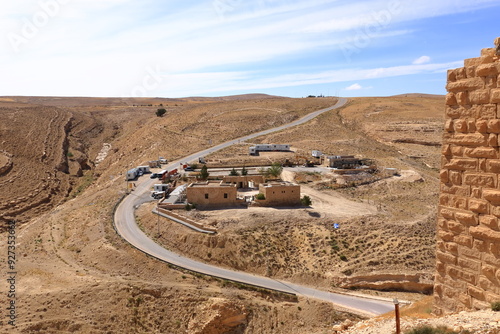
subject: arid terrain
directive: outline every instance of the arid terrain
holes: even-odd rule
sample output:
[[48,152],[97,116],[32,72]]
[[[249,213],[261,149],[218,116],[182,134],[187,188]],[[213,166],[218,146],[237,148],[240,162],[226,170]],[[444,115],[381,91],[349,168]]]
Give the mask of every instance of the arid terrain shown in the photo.
[[[3,222],[17,220],[17,332],[22,333],[207,333],[331,333],[332,327],[350,319],[355,323],[360,317],[338,310],[328,303],[302,298],[298,299],[178,270],[143,254],[122,240],[113,229],[113,209],[125,191],[124,171],[162,156],[173,160],[233,138],[290,122],[313,111],[334,105],[336,98],[311,98],[295,99],[251,95],[225,98],[155,99],[116,99],[4,97],[0,99],[0,214]],[[417,300],[430,288],[434,267],[435,227],[444,97],[410,94],[396,97],[351,99],[346,107],[323,114],[310,122],[213,153],[205,158],[222,163],[250,165],[259,159],[271,161],[310,155],[311,149],[334,155],[351,155],[374,160],[378,171],[374,175],[341,183],[332,175],[295,168],[286,169],[282,177],[302,184],[302,193],[311,196],[312,206],[280,209],[252,207],[247,209],[195,210],[179,213],[217,227],[217,235],[200,234],[165,219],[160,220],[161,237],[157,236],[158,218],[150,212],[154,204],[143,204],[136,212],[140,227],[166,247],[206,262],[331,290],[347,288],[385,297]],[[266,153],[258,157],[248,157],[248,146],[255,143],[291,143],[293,153],[280,154]],[[2,312],[0,332],[13,333]],[[385,168],[397,168],[399,175],[384,175]],[[6,256],[0,258],[1,272],[6,272]],[[159,107],[168,111],[162,118],[155,115]]]

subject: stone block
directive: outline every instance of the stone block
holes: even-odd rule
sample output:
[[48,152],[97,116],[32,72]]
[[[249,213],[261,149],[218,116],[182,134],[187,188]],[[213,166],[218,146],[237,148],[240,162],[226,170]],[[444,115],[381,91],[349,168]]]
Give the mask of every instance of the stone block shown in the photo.
[[486,160],[488,159],[478,159],[478,169],[481,173],[482,172],[486,173]]
[[462,268],[469,270],[475,273],[479,274],[479,273],[481,269],[481,262],[479,261],[467,258],[459,257],[456,264]]
[[481,57],[483,57],[487,56],[491,57],[495,56],[495,48],[485,48],[481,49]]
[[481,65],[481,62],[479,58],[468,58],[470,59],[465,59],[464,62],[465,67],[476,66]]
[[480,276],[478,280],[478,284],[477,284],[482,290],[487,291],[495,291],[497,287],[493,284],[490,280],[483,276]]
[[496,89],[491,89],[490,94],[490,102],[493,103],[500,103],[500,88],[494,88]]
[[470,284],[476,285],[477,281],[477,275],[475,274],[464,271],[462,271],[461,274],[461,279],[466,282]]
[[481,300],[475,299],[473,296],[472,300],[472,304],[471,308],[477,310],[486,310],[491,309],[491,305],[485,301],[485,293],[484,295],[483,293],[483,298],[484,300]]
[[450,145],[446,144],[443,144],[442,147],[441,152],[443,156],[450,156],[451,154],[451,152]]
[[458,244],[451,242],[446,242],[448,243],[443,243],[444,248],[444,252],[445,251],[449,253],[457,255],[458,253]]
[[466,74],[467,78],[471,78],[476,77],[476,68],[478,67],[474,66],[469,66],[465,68],[466,70]]
[[458,299],[461,304],[465,306],[464,307],[468,309],[471,308],[472,303],[471,298],[468,294],[463,293],[459,293],[461,294],[458,294]]
[[[457,235],[463,233],[465,230],[465,226],[457,222],[453,221],[449,221],[447,222],[448,230],[456,234]],[[453,240],[453,236],[452,238],[447,241],[451,241]]]
[[487,145],[488,144],[491,147],[496,147],[500,146],[498,139],[498,135],[496,134],[489,134],[488,141]]
[[437,260],[438,258],[442,263],[456,265],[457,263],[457,257],[451,254],[446,253],[438,251],[436,253]]
[[490,205],[490,214],[496,216],[496,217],[500,217],[500,206],[492,205]]
[[498,87],[499,87],[497,82],[498,80],[498,76],[489,76],[484,78],[483,77],[485,84],[485,88],[488,89],[494,89]]
[[464,153],[465,148],[461,146],[450,146],[451,154],[455,157],[462,157]]
[[456,99],[455,94],[451,93],[449,93],[446,95],[445,104],[448,105],[453,106],[458,104]]
[[500,119],[490,119],[488,122],[488,132],[491,133],[500,133]]
[[[494,159],[498,157],[498,153],[496,149],[491,147],[478,147],[476,148],[465,148],[464,151],[464,155],[471,158],[481,158]],[[500,129],[500,121],[498,125],[499,127],[499,131]]]
[[451,232],[446,231],[442,230],[440,231],[438,231],[437,234],[438,240],[440,239],[444,241],[453,241],[454,239],[454,234]]
[[447,170],[441,170],[440,173],[440,179],[442,183],[449,183],[449,171]]
[[487,252],[488,250],[488,243],[484,241],[480,240],[474,240],[473,247],[473,249],[478,251],[481,252]]
[[460,186],[462,183],[462,172],[458,171],[452,171],[454,170],[450,171],[449,172],[449,179],[452,184]]
[[499,190],[489,189],[484,189],[483,192],[483,198],[494,204],[500,204],[500,192]]
[[461,246],[460,245],[458,249],[459,257],[459,258],[463,259],[468,258],[478,260],[468,265],[467,268],[472,269],[476,272],[476,271],[479,272],[481,262],[480,261],[481,257],[481,253],[478,251],[467,247]]
[[452,185],[450,186],[443,184],[441,184],[441,191],[442,193],[454,195],[464,197],[469,197],[470,195],[470,187],[464,187]]
[[460,79],[457,72],[457,81],[448,83],[446,86],[447,91],[455,93],[469,91],[471,91],[484,88],[484,81],[479,78],[479,77],[467,79]]
[[476,159],[456,158],[458,159],[450,159],[450,161],[444,165],[444,169],[445,168],[452,170],[460,170],[464,171],[467,170],[472,171],[476,171],[478,167],[478,160]]
[[478,132],[483,133],[487,133],[488,131],[488,120],[483,120],[485,119],[476,121],[476,128]]
[[497,179],[497,178],[496,174],[491,174],[471,173],[465,173],[464,178],[464,183],[467,185],[492,188],[496,187]]
[[[497,105],[495,104],[485,104],[476,107],[478,116],[478,118],[487,119],[497,118]],[[462,113],[462,109],[461,111],[459,107],[459,113]]]
[[473,188],[472,186],[471,191],[471,199],[481,199],[482,197],[482,193],[481,188]]
[[489,55],[486,55],[479,57],[480,65],[477,66],[479,66],[485,64],[493,63],[494,61],[493,56]]
[[499,268],[500,271],[500,257],[495,256],[491,254],[482,254],[482,259],[483,263],[489,264],[497,268]]
[[481,89],[483,90],[477,90],[470,93],[469,94],[469,100],[471,104],[486,104],[490,102],[490,95],[489,90],[485,89]]
[[460,223],[464,225],[473,226],[478,225],[478,218],[476,214],[469,212],[456,212],[455,215],[455,219]]
[[483,215],[479,217],[480,226],[481,225],[483,225],[488,227],[494,230],[498,230],[498,219],[496,216],[490,215]]
[[467,235],[458,235],[453,238],[453,241],[460,245],[472,248],[472,244],[473,240],[472,237],[471,237]]
[[455,130],[454,125],[454,121],[452,119],[448,119],[447,121],[446,119],[445,126],[445,131],[450,132],[454,132]]
[[444,288],[443,284],[435,284],[434,287],[434,294],[440,296],[442,296]]
[[449,69],[447,72],[447,80],[448,82],[452,82],[456,81],[456,77],[455,70],[453,69]]
[[456,134],[451,138],[448,141],[449,144],[455,144],[461,146],[483,146],[487,145],[488,140],[488,136],[486,134],[476,133],[465,134],[463,133],[458,133],[460,134]]
[[438,218],[437,223],[437,225],[440,229],[447,230],[447,220],[443,218]]
[[483,275],[489,279],[491,281],[497,283],[499,282],[496,276],[496,274],[497,268],[493,266],[486,264],[482,264],[481,273]]
[[453,123],[454,131],[463,133],[467,133],[468,132],[466,120],[462,119],[456,119],[458,120],[454,120]]
[[475,239],[492,241],[495,242],[500,242],[500,232],[496,231],[482,225],[478,225],[480,226],[473,226],[469,228],[469,232]]
[[457,102],[458,105],[462,106],[466,106],[471,104],[470,102],[469,93],[468,91],[464,91],[462,92],[458,92],[455,94]]
[[490,64],[485,64],[477,66],[475,72],[476,76],[486,77],[489,76],[493,76],[498,74],[498,70],[495,63],[488,63]]
[[492,160],[487,160],[486,170],[489,172],[494,173],[500,173],[500,160],[496,159],[490,159]]
[[444,218],[449,219],[454,219],[454,217],[455,211],[447,208],[441,208],[439,211],[441,216]]
[[486,302],[492,304],[490,303],[498,302],[500,299],[500,294],[496,293],[493,293],[489,291],[488,290],[485,294]]
[[466,75],[466,71],[465,67],[459,67],[461,68],[457,68],[454,70],[456,75],[456,79],[458,80],[462,80],[467,78]]
[[475,132],[476,130],[476,120],[474,119],[469,119],[471,118],[467,119],[467,128],[469,132]]
[[498,243],[489,243],[488,248],[489,246],[489,254],[484,254],[483,258],[487,256],[492,256],[493,258],[500,259],[500,244]]
[[488,213],[488,208],[489,208],[488,204],[489,204],[487,201],[475,199],[470,199],[469,202],[469,206],[468,204],[469,210],[470,210],[477,213],[484,213],[482,214]]

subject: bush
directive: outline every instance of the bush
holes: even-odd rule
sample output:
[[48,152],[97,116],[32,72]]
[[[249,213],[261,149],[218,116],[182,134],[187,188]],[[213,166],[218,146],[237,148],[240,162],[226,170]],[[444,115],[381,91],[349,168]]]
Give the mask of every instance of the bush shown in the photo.
[[248,174],[248,172],[246,168],[245,167],[244,165],[243,168],[241,172],[241,176],[242,175],[244,176]]
[[405,334],[459,334],[447,328],[442,326],[435,328],[428,326],[421,326],[416,328],[415,328],[405,332]]
[[161,108],[156,111],[156,115],[159,117],[161,117],[166,113],[166,109],[162,108]]
[[198,164],[194,163],[189,165],[191,166],[189,167],[193,168],[193,170],[199,169],[197,168],[199,167]]
[[495,302],[491,303],[491,309],[496,312],[500,311],[500,302]]
[[261,193],[259,193],[254,197],[258,200],[265,200],[265,195]]
[[301,201],[302,205],[306,206],[310,206],[312,203],[312,202],[309,196],[305,195],[301,198]]
[[348,260],[346,256],[342,254],[343,255],[338,256],[340,257],[340,260],[347,262]]
[[234,169],[236,168],[234,168],[230,171],[229,176],[239,176],[239,173]]

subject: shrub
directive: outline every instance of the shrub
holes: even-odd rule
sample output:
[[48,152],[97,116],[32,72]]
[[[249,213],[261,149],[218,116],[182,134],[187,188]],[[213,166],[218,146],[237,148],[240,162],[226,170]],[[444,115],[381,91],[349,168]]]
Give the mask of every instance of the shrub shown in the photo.
[[405,334],[459,334],[445,327],[441,326],[436,328],[428,326],[421,326],[416,328],[415,328],[405,332]]
[[265,195],[261,193],[259,193],[254,197],[258,200],[265,200]]
[[491,304],[491,308],[492,310],[497,312],[500,311],[500,302],[494,302],[492,303]]
[[246,168],[245,167],[244,165],[243,168],[241,171],[241,175],[245,176],[246,174],[247,176],[248,172]]
[[161,108],[156,111],[156,115],[159,117],[161,117],[166,113],[166,109],[162,108]]
[[310,206],[312,203],[312,202],[309,196],[305,195],[301,198],[301,201],[302,205],[306,206]]
[[340,260],[347,262],[348,260],[346,256],[342,254],[342,255],[339,256]]
[[237,176],[240,174],[234,169],[236,168],[234,168],[230,171],[229,176]]

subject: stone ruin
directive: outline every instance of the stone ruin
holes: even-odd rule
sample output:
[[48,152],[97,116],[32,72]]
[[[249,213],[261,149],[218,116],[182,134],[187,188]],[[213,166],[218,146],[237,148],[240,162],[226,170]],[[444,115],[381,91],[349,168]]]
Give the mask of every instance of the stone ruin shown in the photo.
[[490,303],[500,301],[500,113],[500,38],[495,39],[496,48],[482,49],[480,57],[464,60],[464,67],[449,70],[447,76],[446,114],[445,130],[443,138],[440,199],[437,226],[436,275],[434,289],[434,303],[435,313],[440,314],[465,310],[490,308]]

